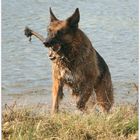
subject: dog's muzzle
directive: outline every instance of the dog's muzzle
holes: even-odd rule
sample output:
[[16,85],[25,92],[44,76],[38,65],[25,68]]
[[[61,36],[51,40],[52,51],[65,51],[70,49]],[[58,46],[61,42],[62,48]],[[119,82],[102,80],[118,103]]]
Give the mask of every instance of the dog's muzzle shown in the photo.
[[54,38],[48,38],[50,37],[46,38],[44,42],[43,43],[46,47],[50,47],[56,45],[54,44],[58,44],[58,40]]
[[60,44],[56,39],[47,38],[43,43],[46,47],[50,48],[49,51],[49,59],[53,60],[57,58],[56,57],[55,54],[59,52],[60,51],[62,46]]
[[45,39],[46,40],[42,43],[47,47],[51,47],[51,39],[47,39],[49,38]]
[[46,47],[51,48],[52,48],[52,50],[56,52],[60,51],[61,47],[61,45],[58,40],[57,40],[54,38],[46,38],[46,39],[43,43]]

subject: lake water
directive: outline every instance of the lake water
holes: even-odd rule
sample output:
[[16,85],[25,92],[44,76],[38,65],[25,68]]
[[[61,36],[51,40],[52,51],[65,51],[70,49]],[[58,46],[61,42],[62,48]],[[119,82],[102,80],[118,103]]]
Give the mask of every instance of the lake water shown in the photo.
[[[46,104],[50,104],[51,100],[51,87],[52,83],[51,74],[51,62],[48,57],[48,51],[36,38],[32,38],[31,44],[24,35],[24,29],[26,25],[45,36],[47,35],[46,28],[49,22],[49,7],[51,7],[58,18],[65,19],[72,14],[77,6],[80,10],[81,17],[80,22],[80,27],[89,37],[97,51],[103,56],[109,67],[111,72],[115,94],[115,103],[135,103],[138,97],[138,93],[134,85],[134,83],[138,84],[138,0],[76,0],[67,1],[63,0],[56,1],[52,0],[3,0],[2,3],[2,106],[6,103],[11,104],[15,101],[19,104],[35,104],[39,103]],[[65,95],[66,99],[67,95]]]

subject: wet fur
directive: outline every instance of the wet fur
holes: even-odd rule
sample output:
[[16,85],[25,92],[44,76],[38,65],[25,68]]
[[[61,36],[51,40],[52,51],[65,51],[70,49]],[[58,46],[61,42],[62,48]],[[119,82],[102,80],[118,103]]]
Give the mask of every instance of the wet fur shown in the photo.
[[[114,101],[113,98],[113,91],[110,73],[107,65],[104,60],[93,47],[90,41],[83,31],[81,31],[78,27],[78,22],[77,20],[77,24],[75,24],[77,16],[77,11],[70,17],[73,23],[76,26],[72,26],[68,25],[71,24],[69,20],[66,24],[66,21],[62,22],[57,19],[56,18],[52,12],[53,11],[50,11],[51,15],[51,22],[52,22],[49,27],[50,28],[52,33],[54,29],[54,32],[59,29],[63,28],[63,31],[67,30],[68,34],[64,34],[66,35],[58,41],[61,43],[61,49],[59,52],[51,50],[52,51],[55,58],[52,62],[53,87],[52,91],[53,101],[52,109],[52,113],[57,112],[59,108],[59,105],[60,99],[64,98],[63,97],[63,86],[65,85],[69,86],[72,90],[72,94],[77,96],[80,98],[77,102],[77,108],[81,110],[85,110],[85,108],[86,104],[91,96],[92,95],[96,93],[96,103],[102,107],[104,111],[108,112],[110,109]],[[51,36],[50,37],[52,40]]]

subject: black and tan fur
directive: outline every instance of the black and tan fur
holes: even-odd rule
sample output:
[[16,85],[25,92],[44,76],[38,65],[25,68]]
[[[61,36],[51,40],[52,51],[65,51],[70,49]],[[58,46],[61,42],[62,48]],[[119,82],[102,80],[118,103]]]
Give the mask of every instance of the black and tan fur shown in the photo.
[[90,41],[83,31],[79,29],[78,25],[80,18],[79,9],[77,8],[72,16],[65,20],[60,20],[56,18],[51,9],[50,10],[50,23],[48,27],[48,38],[44,42],[45,46],[50,48],[50,57],[52,61],[53,88],[52,95],[53,96],[52,113],[57,112],[59,108],[59,103],[63,96],[63,86],[65,85],[69,86],[72,90],[72,94],[77,96],[80,98],[77,102],[77,109],[84,110],[87,102],[91,96],[91,95],[96,94],[96,100],[97,104],[101,106],[104,111],[109,111],[113,103],[113,91],[110,73],[107,65],[104,60],[99,54],[93,47]]

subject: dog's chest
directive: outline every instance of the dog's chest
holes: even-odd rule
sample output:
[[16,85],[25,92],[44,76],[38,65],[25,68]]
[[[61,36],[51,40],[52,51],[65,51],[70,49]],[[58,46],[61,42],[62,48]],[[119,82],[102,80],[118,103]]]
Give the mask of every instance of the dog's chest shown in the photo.
[[65,63],[63,63],[60,61],[57,62],[59,63],[54,63],[55,68],[57,72],[58,74],[59,72],[59,74],[58,78],[62,80],[64,84],[65,85],[66,85],[72,89],[74,91],[72,92],[77,92],[78,94],[79,90],[80,84],[82,81],[81,75],[81,71],[80,71],[75,67],[74,67],[71,65],[65,65]]
[[64,84],[71,88],[72,89],[72,93],[73,95],[76,94],[76,96],[80,94],[81,93],[80,90],[80,84],[81,82],[78,77],[79,77],[77,73],[76,75],[76,72],[72,72],[68,69],[65,69],[61,70],[60,74],[61,72],[61,77],[63,80]]
[[75,76],[76,75],[67,68],[63,69],[61,69],[60,74],[61,78],[63,79],[64,83],[70,85],[70,86],[74,84],[76,81]]

